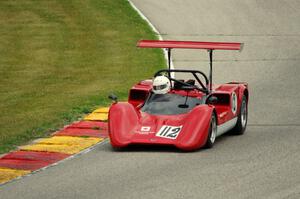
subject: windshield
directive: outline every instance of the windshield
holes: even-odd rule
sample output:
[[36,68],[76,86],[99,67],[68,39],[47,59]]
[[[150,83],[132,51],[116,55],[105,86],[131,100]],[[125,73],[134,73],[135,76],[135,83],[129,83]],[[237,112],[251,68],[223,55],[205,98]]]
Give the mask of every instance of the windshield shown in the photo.
[[196,106],[203,103],[202,101],[204,100],[193,97],[188,97],[186,102],[186,96],[184,96],[176,94],[166,93],[168,94],[156,94],[152,93],[150,97],[147,99],[145,103],[141,109],[141,111],[146,112],[152,114],[157,114],[168,115],[181,114],[186,113],[193,109]]

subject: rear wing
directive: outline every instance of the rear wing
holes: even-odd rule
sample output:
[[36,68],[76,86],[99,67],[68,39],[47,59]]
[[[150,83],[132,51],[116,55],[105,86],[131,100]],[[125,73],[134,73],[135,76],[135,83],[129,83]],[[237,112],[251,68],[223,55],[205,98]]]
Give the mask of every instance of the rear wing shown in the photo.
[[197,49],[216,50],[237,50],[241,51],[243,47],[243,43],[217,42],[208,42],[188,41],[170,41],[150,40],[142,40],[140,41],[139,41],[137,46],[143,48],[164,48],[171,49],[175,48],[190,49]]
[[[159,40],[142,40],[138,42],[137,47],[144,48],[163,48],[167,49],[168,55],[168,66],[170,71],[171,63],[171,49],[175,48],[182,49],[201,49],[208,50],[210,59],[210,65],[209,84],[209,90],[211,93],[212,89],[212,67],[213,51],[216,50],[235,50],[242,51],[243,47],[243,43],[223,42],[210,42],[188,41],[173,41],[167,40],[163,41]],[[170,72],[169,75],[170,77]]]

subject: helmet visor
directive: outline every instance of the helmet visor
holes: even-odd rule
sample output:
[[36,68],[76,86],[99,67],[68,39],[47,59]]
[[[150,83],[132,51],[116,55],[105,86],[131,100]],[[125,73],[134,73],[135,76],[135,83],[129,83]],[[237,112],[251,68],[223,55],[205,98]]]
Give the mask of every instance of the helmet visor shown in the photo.
[[161,85],[153,86],[154,91],[155,90],[162,90],[166,88],[167,88],[167,84],[163,84],[165,85]]

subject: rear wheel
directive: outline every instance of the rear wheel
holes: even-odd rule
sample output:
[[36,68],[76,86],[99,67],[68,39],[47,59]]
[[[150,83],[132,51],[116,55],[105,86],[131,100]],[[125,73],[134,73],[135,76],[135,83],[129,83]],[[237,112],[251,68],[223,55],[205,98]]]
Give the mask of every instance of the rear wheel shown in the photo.
[[216,116],[213,112],[212,115],[211,119],[209,132],[205,146],[205,148],[212,148],[214,143],[216,139],[217,133],[217,121]]
[[235,127],[232,130],[232,134],[239,135],[245,134],[244,133],[246,129],[248,118],[248,114],[247,99],[245,95],[244,95],[242,99],[242,101],[240,111],[238,117],[237,123]]

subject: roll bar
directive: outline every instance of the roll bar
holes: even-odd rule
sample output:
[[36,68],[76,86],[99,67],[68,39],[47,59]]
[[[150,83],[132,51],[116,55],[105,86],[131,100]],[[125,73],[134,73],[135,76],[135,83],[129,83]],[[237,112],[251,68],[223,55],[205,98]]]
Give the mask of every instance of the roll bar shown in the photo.
[[[155,77],[161,75],[161,73],[165,72],[170,73],[175,72],[188,73],[192,73],[192,74],[202,88],[203,89],[197,89],[206,93],[207,95],[209,92],[208,88],[209,82],[207,76],[202,72],[201,71],[193,70],[174,69],[163,69],[158,71],[157,71],[154,76]],[[202,75],[204,77],[206,86],[204,85],[198,76],[198,74]],[[176,81],[176,80],[172,78],[169,76],[170,79]],[[186,85],[187,86],[189,85],[182,82],[181,83]]]

